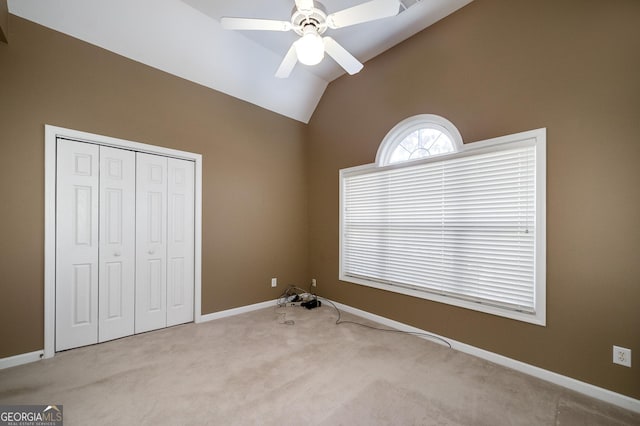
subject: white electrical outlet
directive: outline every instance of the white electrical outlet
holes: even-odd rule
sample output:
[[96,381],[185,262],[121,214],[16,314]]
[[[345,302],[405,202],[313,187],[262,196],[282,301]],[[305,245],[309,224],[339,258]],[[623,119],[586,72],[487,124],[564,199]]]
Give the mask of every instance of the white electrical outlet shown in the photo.
[[317,285],[316,279],[314,277],[311,281],[311,283],[312,287],[316,287]]
[[613,345],[613,363],[625,366],[627,367],[631,367],[631,350],[626,348],[620,347]]
[[271,281],[271,287],[277,287],[277,278],[272,278]]

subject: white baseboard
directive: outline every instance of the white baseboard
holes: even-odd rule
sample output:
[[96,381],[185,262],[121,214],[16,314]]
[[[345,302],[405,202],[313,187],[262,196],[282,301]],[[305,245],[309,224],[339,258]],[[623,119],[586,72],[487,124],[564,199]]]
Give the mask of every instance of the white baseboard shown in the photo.
[[[213,320],[240,314],[264,308],[271,306],[275,306],[277,300],[273,300],[240,307],[218,312],[202,315],[194,322],[199,323]],[[0,370],[37,361],[44,358],[44,350],[36,351],[17,355],[0,359]]]
[[[417,333],[427,333],[449,342],[454,349],[521,372],[612,404],[628,410],[640,413],[640,400],[636,399],[599,387],[547,370],[488,351],[393,320],[337,302],[319,297],[332,303],[341,310],[395,329]],[[200,323],[237,315],[276,305],[277,300],[271,300],[254,304],[212,313],[201,316],[197,322]],[[45,351],[41,350],[0,359],[0,369],[3,369],[40,360],[44,355]],[[418,336],[440,344],[445,344],[441,341],[418,335]]]
[[218,319],[228,317],[261,309],[269,307],[275,307],[277,302],[276,300],[271,300],[250,305],[243,306],[222,311],[202,315],[197,323],[200,323]]
[[43,350],[36,351],[17,355],[0,359],[0,369],[4,369],[16,366],[33,362],[40,360],[45,355]]
[[[640,413],[640,400],[636,399],[602,388],[547,370],[485,350],[442,336],[393,320],[336,302],[331,301],[341,310],[398,330],[420,333],[428,333],[448,341],[454,349],[477,357],[558,385],[631,411]],[[445,344],[437,339],[430,339],[426,336],[417,336],[441,344]]]

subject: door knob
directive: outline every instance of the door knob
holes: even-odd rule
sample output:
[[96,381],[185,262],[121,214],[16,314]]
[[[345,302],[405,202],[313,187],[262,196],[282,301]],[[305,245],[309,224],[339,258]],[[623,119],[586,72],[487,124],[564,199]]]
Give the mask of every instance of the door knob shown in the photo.
[[115,251],[114,254],[115,257],[117,257],[121,256],[121,252],[119,251]]
[[148,254],[153,255],[155,252],[155,250],[153,249],[149,249],[148,252]]

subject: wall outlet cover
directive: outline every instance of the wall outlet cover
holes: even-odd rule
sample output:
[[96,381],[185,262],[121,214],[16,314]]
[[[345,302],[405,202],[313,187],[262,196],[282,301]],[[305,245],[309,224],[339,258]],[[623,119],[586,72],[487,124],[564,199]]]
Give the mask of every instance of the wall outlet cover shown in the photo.
[[628,367],[631,367],[631,351],[630,349],[617,346],[613,345],[613,363],[621,365]]

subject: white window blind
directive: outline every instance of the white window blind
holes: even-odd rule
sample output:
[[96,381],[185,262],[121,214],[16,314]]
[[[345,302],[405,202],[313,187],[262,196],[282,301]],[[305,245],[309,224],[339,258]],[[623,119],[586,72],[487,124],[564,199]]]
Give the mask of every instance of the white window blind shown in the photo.
[[450,155],[444,158],[396,167],[347,169],[342,171],[341,256],[341,279],[361,283],[374,283],[413,290],[508,310],[534,314],[536,307],[536,147],[534,139],[492,146]]

